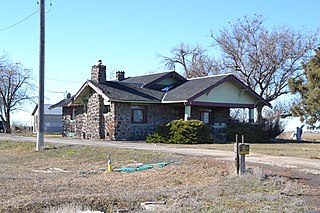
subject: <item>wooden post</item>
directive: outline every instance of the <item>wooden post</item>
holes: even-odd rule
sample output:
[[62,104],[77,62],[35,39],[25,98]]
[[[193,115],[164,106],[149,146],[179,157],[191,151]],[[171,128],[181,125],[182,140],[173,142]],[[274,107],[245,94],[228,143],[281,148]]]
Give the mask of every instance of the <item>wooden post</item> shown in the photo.
[[235,158],[236,172],[239,176],[239,145],[238,138],[238,134],[236,134],[236,138],[235,149],[235,154],[236,154]]
[[[246,171],[245,160],[245,154],[241,153],[240,154],[240,175],[244,175]],[[242,140],[241,144],[244,144],[244,135],[242,135]]]
[[45,72],[45,0],[40,0],[40,39],[39,60],[39,87],[38,108],[38,128],[37,137],[36,150],[39,151],[44,150],[44,88],[45,76],[44,78]]

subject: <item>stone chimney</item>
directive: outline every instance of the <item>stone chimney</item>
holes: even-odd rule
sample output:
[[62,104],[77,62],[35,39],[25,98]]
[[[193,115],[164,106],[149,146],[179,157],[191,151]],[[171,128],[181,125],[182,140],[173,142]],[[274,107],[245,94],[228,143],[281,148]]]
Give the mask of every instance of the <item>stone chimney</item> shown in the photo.
[[102,83],[106,82],[106,66],[104,65],[102,65],[102,60],[98,60],[96,64],[97,65],[92,66],[91,73],[91,80],[94,80],[100,83]]
[[118,81],[121,81],[125,79],[125,72],[123,71],[117,71],[116,73],[116,77]]

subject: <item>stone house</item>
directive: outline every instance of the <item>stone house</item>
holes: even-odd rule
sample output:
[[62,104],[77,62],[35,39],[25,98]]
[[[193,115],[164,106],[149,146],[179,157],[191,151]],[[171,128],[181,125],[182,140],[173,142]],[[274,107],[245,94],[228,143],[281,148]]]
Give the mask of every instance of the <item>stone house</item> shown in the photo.
[[63,110],[62,122],[63,124],[63,136],[90,139],[127,140],[134,140],[145,139],[146,135],[153,132],[157,126],[175,119],[198,119],[210,124],[225,124],[230,122],[230,108],[249,108],[249,121],[254,122],[254,108],[258,105],[271,105],[232,74],[227,74],[187,79],[183,77],[174,71],[169,71],[125,78],[125,72],[116,72],[117,79],[113,81],[106,81],[106,66],[102,65],[101,59],[97,65],[92,66],[91,73],[91,79],[86,81],[75,95],[56,104],[51,106],[51,108],[62,106]]

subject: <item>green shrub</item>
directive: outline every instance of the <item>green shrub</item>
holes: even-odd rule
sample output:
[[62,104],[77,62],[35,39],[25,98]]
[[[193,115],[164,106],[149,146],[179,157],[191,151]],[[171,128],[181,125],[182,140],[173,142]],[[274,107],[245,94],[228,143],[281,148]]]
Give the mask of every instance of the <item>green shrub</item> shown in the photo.
[[186,121],[180,120],[174,120],[165,125],[162,125],[157,128],[156,132],[148,135],[147,138],[147,142],[152,143],[165,143],[186,144],[190,144],[205,143],[212,142],[211,129],[201,121],[197,120],[190,120]]
[[239,124],[234,124],[228,125],[228,127],[226,129],[227,139],[230,141],[235,141],[235,135],[238,134],[239,136],[239,142],[241,142],[241,135],[244,135],[245,137],[245,142],[265,142],[269,141],[269,139],[266,132],[263,127],[257,124],[246,123],[243,123]]
[[151,143],[168,143],[168,129],[166,125],[167,124],[163,124],[159,126],[158,126],[155,132],[148,135],[146,139],[146,142]]

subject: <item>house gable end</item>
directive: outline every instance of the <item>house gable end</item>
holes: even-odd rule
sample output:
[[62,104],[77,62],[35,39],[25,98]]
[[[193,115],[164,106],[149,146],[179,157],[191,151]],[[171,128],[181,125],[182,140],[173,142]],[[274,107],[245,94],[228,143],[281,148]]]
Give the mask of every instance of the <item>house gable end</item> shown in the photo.
[[214,87],[214,88],[198,97],[193,100],[194,101],[198,103],[200,102],[209,103],[209,102],[216,103],[234,104],[237,105],[246,105],[250,104],[252,105],[256,104],[256,99],[251,95],[244,91],[246,91],[247,90],[241,88],[236,84],[232,81],[224,81],[224,82]]
[[91,82],[90,81],[86,81],[80,89],[76,94],[74,97],[74,99],[70,104],[70,105],[74,104],[77,105],[81,105],[83,104],[83,100],[87,99],[90,95],[91,93],[95,93],[95,92],[102,96],[104,99],[105,100],[109,100],[109,98],[101,89],[96,86]]
[[220,80],[206,89],[199,93],[188,99],[189,104],[194,101],[199,102],[206,102],[209,100],[220,103],[224,102],[232,104],[232,102],[239,103],[243,102],[243,104],[253,104],[255,105],[259,103],[271,107],[271,104],[265,100],[250,88],[233,75],[226,75],[226,77]]

